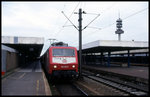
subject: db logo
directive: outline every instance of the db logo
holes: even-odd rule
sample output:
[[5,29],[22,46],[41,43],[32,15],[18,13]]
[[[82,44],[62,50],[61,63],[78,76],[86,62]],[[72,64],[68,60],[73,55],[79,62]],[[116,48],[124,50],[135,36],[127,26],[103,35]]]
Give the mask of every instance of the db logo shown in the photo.
[[67,63],[67,60],[65,59],[62,60],[63,63]]

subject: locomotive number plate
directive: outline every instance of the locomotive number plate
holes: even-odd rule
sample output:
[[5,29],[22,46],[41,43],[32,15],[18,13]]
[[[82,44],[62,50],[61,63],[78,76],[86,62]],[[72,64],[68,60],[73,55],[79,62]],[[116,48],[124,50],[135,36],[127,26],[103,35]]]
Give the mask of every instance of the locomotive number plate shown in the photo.
[[61,66],[61,68],[69,68],[69,66]]

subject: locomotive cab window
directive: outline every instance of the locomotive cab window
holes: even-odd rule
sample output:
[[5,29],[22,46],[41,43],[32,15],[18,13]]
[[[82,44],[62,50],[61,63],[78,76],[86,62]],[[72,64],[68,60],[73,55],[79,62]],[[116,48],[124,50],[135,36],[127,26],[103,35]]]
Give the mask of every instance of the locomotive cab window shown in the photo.
[[75,53],[74,49],[53,49],[53,56],[75,56]]

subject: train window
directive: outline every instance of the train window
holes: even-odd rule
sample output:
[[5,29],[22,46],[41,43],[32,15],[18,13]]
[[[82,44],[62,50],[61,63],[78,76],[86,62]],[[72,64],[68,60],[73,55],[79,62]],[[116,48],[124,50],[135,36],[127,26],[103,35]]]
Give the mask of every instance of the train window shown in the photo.
[[53,56],[75,56],[75,53],[74,49],[53,49]]

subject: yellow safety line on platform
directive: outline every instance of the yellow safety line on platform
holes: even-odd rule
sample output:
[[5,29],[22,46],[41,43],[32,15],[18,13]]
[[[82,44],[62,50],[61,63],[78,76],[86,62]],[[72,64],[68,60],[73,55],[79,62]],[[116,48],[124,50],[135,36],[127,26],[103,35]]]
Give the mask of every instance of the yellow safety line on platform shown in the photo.
[[39,89],[39,80],[37,80],[37,84],[36,91],[37,91],[36,95],[38,95]]
[[20,79],[27,73],[23,73],[19,78]]
[[45,87],[45,90],[46,96],[51,96],[51,92],[50,87],[46,79],[44,72],[42,70],[44,83]]
[[13,73],[12,75],[8,76],[8,77],[3,79],[2,81],[4,81],[9,78],[16,79],[17,80],[22,78],[26,73],[23,73],[21,76],[17,77],[11,77],[17,74]]

